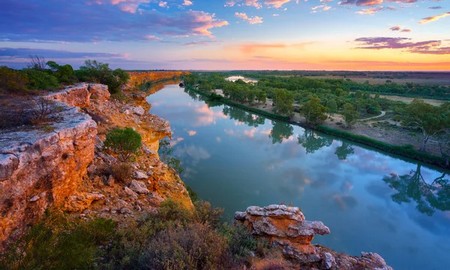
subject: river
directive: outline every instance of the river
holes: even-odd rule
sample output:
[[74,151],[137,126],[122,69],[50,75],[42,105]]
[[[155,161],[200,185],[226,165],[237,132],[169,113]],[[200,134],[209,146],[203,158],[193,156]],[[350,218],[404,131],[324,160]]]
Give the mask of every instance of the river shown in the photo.
[[214,206],[224,208],[225,218],[231,221],[234,212],[243,210],[250,205],[262,206],[282,203],[300,207],[308,220],[320,220],[332,230],[330,235],[316,237],[313,242],[353,255],[359,255],[361,251],[377,252],[385,258],[388,264],[397,269],[446,269],[450,264],[450,191],[448,174],[411,161],[407,161],[333,137],[324,135],[280,121],[275,121],[225,105],[208,103],[194,93],[188,93],[176,85],[167,85],[164,89],[146,98],[152,106],[151,112],[169,121],[173,131],[173,155],[180,160],[183,168],[182,178],[202,199],[210,201]]

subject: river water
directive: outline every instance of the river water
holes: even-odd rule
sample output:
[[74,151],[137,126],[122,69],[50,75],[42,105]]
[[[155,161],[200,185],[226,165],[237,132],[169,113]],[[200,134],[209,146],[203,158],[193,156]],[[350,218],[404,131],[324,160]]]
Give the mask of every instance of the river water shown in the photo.
[[320,220],[332,230],[330,235],[315,237],[314,243],[322,244],[341,252],[357,255],[362,251],[377,252],[385,258],[388,264],[397,269],[449,269],[450,263],[450,188],[446,183],[450,178],[445,173],[414,162],[404,160],[336,138],[324,135],[279,121],[275,121],[225,105],[208,103],[194,93],[188,93],[176,85],[170,85],[147,98],[152,105],[151,112],[169,121],[173,131],[173,155],[181,160],[183,169],[182,178],[202,199],[210,201],[214,206],[224,208],[226,218],[231,221],[235,211],[241,211],[252,205],[286,204],[300,207],[308,220]]

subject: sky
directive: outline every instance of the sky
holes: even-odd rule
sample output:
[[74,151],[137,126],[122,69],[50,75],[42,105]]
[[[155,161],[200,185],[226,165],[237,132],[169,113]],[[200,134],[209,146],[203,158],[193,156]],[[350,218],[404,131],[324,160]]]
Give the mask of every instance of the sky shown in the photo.
[[38,56],[63,64],[67,63],[77,67],[90,58],[109,64],[112,68],[135,69],[239,70],[365,70],[450,71],[450,0],[0,0],[0,64],[16,68],[24,68],[30,61],[30,56]]

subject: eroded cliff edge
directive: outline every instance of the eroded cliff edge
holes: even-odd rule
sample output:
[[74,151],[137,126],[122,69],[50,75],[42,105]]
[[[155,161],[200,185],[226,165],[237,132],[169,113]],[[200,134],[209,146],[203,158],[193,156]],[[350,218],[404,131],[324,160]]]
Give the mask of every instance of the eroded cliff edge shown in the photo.
[[[159,204],[168,197],[189,208],[193,207],[183,183],[175,172],[159,160],[158,154],[159,140],[172,134],[168,123],[154,115],[148,114],[149,105],[145,101],[145,93],[127,93],[125,102],[110,99],[110,95],[106,86],[97,84],[81,84],[52,94],[32,100],[28,103],[35,107],[33,113],[45,114],[46,121],[36,125],[18,127],[0,131],[0,246],[4,247],[8,240],[13,240],[22,235],[26,229],[40,219],[47,209],[56,208],[85,217],[90,216],[100,216],[118,220],[133,217],[147,211],[154,211]],[[103,151],[102,143],[107,131],[116,127],[132,127],[142,135],[143,145],[141,153],[131,165],[134,179],[129,184],[117,183],[111,173],[111,168],[117,161],[115,157]]]

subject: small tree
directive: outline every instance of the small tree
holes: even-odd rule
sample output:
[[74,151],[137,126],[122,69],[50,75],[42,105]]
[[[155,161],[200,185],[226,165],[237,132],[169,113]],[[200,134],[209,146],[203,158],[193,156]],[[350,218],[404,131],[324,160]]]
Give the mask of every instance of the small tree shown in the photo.
[[326,111],[326,107],[322,105],[321,106],[320,99],[316,96],[311,96],[307,102],[303,105],[302,109],[307,123],[313,125],[317,125],[323,122],[327,117],[325,113]]
[[344,119],[346,123],[349,128],[355,123],[358,118],[358,113],[353,105],[349,103],[345,103],[343,107],[343,113]]
[[414,99],[411,104],[407,106],[403,115],[403,125],[411,127],[421,129],[423,136],[422,145],[420,149],[421,151],[425,151],[426,144],[430,137],[434,136],[442,132],[450,126],[450,107],[448,103],[444,104],[439,107],[434,106],[426,103],[422,100]]
[[140,134],[131,128],[126,128],[122,129],[118,128],[115,128],[106,135],[105,146],[113,151],[118,154],[119,159],[124,162],[129,160],[133,155],[137,153],[142,144],[142,139]]

